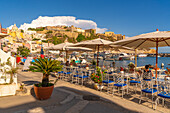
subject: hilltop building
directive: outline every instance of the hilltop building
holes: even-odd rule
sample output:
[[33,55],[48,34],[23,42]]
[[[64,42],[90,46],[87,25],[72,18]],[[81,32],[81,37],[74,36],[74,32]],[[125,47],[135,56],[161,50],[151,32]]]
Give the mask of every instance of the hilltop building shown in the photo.
[[91,33],[96,34],[96,29],[86,29],[85,32],[87,33]]
[[114,41],[121,40],[125,39],[125,35],[119,34],[115,34],[114,32],[110,31],[106,32],[104,34],[98,33],[97,36],[104,39]]
[[125,35],[117,34],[113,33],[115,32],[107,31],[109,32],[105,32],[104,35],[108,37],[113,37],[113,39],[117,40],[121,40],[125,39]]
[[47,36],[45,37],[51,38],[55,37],[54,36],[58,38],[58,39],[62,39],[67,37],[68,38],[76,39],[79,35],[80,34],[84,35],[86,38],[90,38],[89,37],[93,39],[94,38],[100,37],[101,38],[112,41],[121,40],[125,38],[125,35],[119,34],[115,34],[115,33],[110,31],[106,32],[103,34],[100,33],[96,33],[96,29],[84,29],[86,30],[73,26],[74,25],[68,26],[63,25],[60,25],[56,26],[51,26],[41,27],[33,28],[29,28],[28,31],[36,31],[36,33],[41,34],[43,34]]

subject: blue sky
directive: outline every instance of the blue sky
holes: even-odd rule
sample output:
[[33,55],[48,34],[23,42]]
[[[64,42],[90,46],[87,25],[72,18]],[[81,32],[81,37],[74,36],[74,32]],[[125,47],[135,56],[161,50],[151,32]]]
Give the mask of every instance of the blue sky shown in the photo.
[[[155,31],[157,28],[161,31],[168,30],[170,31],[170,0],[9,0],[7,1],[3,0],[0,4],[1,4],[0,11],[0,22],[5,28],[15,23],[19,26],[24,23],[29,23],[40,16],[73,16],[78,19],[91,20],[97,23],[98,27],[102,28],[106,28],[111,31],[115,32],[117,34],[122,34],[128,36],[132,36],[137,35],[143,33]],[[160,52],[163,52],[165,49],[160,48]],[[170,52],[169,47],[166,51]]]

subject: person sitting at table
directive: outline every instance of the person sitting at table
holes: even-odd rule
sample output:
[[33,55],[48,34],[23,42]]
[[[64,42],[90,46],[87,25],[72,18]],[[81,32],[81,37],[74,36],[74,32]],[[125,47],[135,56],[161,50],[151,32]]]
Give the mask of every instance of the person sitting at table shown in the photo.
[[150,81],[152,78],[154,76],[152,71],[150,70],[149,69],[149,65],[145,65],[145,68],[143,74],[143,80]]
[[76,62],[75,61],[74,59],[72,63],[73,66],[77,66]]
[[69,61],[67,61],[66,64],[66,66],[69,66]]

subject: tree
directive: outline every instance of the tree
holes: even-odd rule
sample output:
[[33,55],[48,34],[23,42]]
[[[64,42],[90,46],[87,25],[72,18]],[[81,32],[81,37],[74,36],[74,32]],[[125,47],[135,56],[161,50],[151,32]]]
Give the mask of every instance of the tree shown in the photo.
[[85,36],[81,34],[79,34],[77,38],[76,37],[77,42],[81,42],[81,41],[85,40]]
[[17,54],[22,55],[20,56],[27,57],[30,53],[30,51],[27,47],[21,46],[18,48],[17,49]]
[[48,33],[52,33],[54,32],[50,30],[50,31],[47,32],[48,35]]
[[42,40],[42,42],[47,43],[48,43],[48,40]]
[[25,30],[21,29],[21,32],[24,33],[24,31]]
[[35,31],[42,31],[46,28],[45,27],[41,27],[39,28],[28,28],[28,30]]
[[40,38],[33,38],[32,41],[36,41],[40,40]]
[[41,86],[44,87],[48,87],[50,85],[49,82],[49,76],[51,73],[52,72],[56,72],[61,70],[62,68],[62,66],[61,66],[59,61],[55,60],[50,59],[52,58],[47,59],[49,58],[37,58],[39,59],[35,60],[35,62],[31,62],[32,66],[28,67],[30,68],[30,71],[35,72],[39,72],[43,73],[43,77]]

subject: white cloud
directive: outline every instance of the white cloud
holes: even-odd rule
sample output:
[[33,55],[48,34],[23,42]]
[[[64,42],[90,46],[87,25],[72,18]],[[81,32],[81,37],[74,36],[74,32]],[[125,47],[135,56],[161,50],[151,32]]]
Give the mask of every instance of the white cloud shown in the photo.
[[106,28],[96,28],[96,32],[99,33],[103,33],[108,29]]
[[104,28],[98,28],[96,23],[95,22],[90,20],[86,20],[76,19],[76,17],[70,16],[59,16],[51,17],[43,16],[45,17],[39,16],[37,19],[33,20],[30,24],[26,23],[24,23],[24,24],[20,26],[20,29],[26,30],[31,27],[32,28],[40,27],[51,26],[64,25],[68,26],[75,25],[73,26],[78,27],[84,29],[96,29],[97,34],[98,33],[102,33],[106,31],[108,29]]
[[10,30],[11,30],[14,25],[12,25],[8,27]]
[[125,39],[129,38],[129,36],[125,36]]

